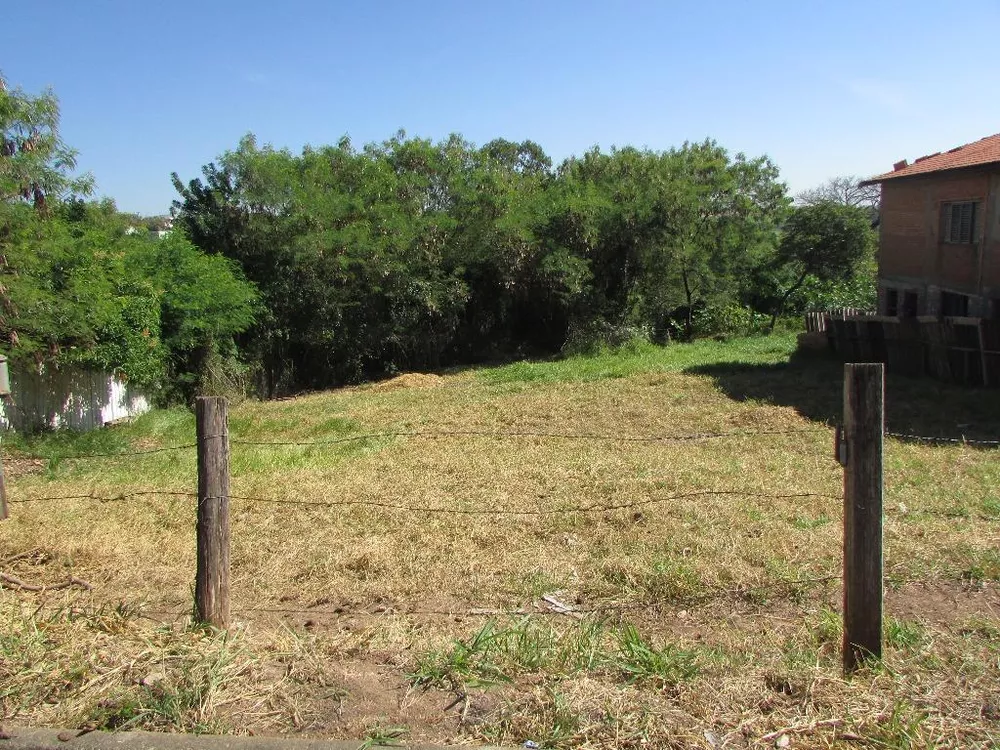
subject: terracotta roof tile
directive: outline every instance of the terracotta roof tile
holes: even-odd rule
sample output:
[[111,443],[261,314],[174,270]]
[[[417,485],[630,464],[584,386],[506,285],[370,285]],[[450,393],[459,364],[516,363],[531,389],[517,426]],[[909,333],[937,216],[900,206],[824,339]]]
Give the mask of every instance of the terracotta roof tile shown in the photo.
[[1000,133],[945,151],[917,158],[912,164],[907,164],[905,160],[894,165],[894,170],[871,178],[861,184],[879,183],[887,180],[966,167],[996,163],[1000,163]]

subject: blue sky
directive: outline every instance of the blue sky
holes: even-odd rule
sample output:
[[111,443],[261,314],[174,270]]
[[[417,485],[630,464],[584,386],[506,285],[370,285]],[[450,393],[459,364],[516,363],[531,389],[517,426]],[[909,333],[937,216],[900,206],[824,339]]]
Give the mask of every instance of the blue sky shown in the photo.
[[631,145],[662,149],[711,136],[731,151],[772,157],[794,193],[835,175],[886,172],[894,162],[959,145],[1000,131],[1000,88],[994,38],[1000,26],[1000,0],[967,0],[960,7],[938,2],[843,2],[743,0],[728,2],[390,2],[344,3],[315,0],[268,2],[50,0],[21,6],[0,28],[0,69],[10,84],[35,92],[51,85],[62,103],[62,137],[80,152],[80,167],[96,176],[98,194],[113,197],[122,210],[164,214],[175,194],[168,175],[176,170],[186,181],[248,131],[279,148],[331,143],[348,133],[356,145],[386,138],[398,130],[436,140],[456,131],[478,144],[496,137],[537,140],[556,161],[594,146]]

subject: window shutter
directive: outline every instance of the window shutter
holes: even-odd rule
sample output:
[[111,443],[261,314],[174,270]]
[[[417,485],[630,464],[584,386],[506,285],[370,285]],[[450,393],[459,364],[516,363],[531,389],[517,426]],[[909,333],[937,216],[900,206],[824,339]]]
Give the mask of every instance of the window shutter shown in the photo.
[[960,220],[959,237],[958,241],[962,243],[970,243],[972,239],[973,203],[969,202],[960,204]]
[[945,203],[942,217],[943,225],[942,238],[944,242],[955,244],[968,244],[976,242],[976,226],[977,202],[972,201]]

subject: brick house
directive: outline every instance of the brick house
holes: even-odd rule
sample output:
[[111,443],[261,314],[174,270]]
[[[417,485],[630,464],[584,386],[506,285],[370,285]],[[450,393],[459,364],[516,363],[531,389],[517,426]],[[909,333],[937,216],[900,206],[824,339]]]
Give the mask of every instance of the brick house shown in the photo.
[[883,315],[908,317],[921,315],[1000,318],[1000,133],[944,152],[922,157],[910,165],[904,160],[895,164],[893,171],[863,181],[862,185],[881,184],[879,269],[878,278],[878,312]]

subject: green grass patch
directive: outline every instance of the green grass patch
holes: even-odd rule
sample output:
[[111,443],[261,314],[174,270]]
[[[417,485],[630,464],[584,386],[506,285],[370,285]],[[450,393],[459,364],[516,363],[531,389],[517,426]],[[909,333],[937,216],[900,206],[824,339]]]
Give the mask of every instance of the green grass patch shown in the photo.
[[469,638],[453,641],[448,647],[419,656],[409,676],[414,685],[446,687],[463,690],[470,687],[487,687],[509,682],[524,674],[542,674],[556,679],[582,672],[593,672],[615,675],[628,682],[654,682],[661,685],[671,685],[694,678],[699,672],[699,650],[680,647],[670,643],[657,647],[643,637],[635,626],[629,623],[612,626],[601,620],[586,621],[563,630],[529,616],[506,624],[491,620]]
[[990,496],[982,500],[980,508],[983,514],[992,520],[996,520],[1000,519],[1000,497]]
[[890,647],[901,650],[910,650],[918,648],[927,642],[928,638],[926,628],[919,622],[889,617],[884,625],[883,632],[885,643]]
[[961,576],[963,580],[977,584],[989,581],[1000,581],[1000,551],[992,548],[970,551],[971,563],[962,572]]
[[599,568],[603,580],[612,586],[616,594],[623,595],[643,601],[683,603],[695,600],[705,593],[705,586],[697,571],[687,563],[670,557],[656,557],[647,564],[632,558],[624,558],[612,561],[605,561]]
[[525,361],[478,371],[478,377],[491,383],[587,381],[627,377],[640,374],[659,372],[679,372],[696,365],[727,363],[750,365],[757,364],[774,364],[786,361],[794,350],[796,340],[794,334],[777,334],[724,341],[706,340],[662,346],[646,343],[633,344],[617,349],[605,349],[593,354],[571,356],[549,361]]
[[830,517],[825,514],[821,514],[816,517],[798,516],[792,520],[792,524],[796,529],[805,530],[811,530],[829,524],[831,521]]

